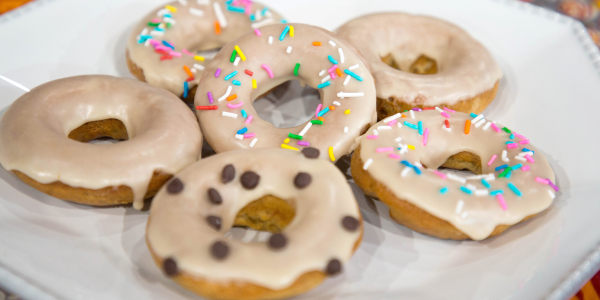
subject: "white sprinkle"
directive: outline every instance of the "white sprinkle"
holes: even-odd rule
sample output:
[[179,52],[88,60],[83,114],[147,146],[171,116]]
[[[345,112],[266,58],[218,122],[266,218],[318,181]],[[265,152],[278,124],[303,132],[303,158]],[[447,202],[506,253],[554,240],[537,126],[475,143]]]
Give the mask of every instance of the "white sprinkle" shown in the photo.
[[412,119],[415,119],[414,112],[413,110],[408,111],[410,112],[410,115]]
[[377,129],[380,130],[391,130],[392,128],[391,126],[383,125],[382,126],[378,126]]
[[191,68],[190,72],[191,71],[193,73],[197,73],[197,69],[195,68]]
[[363,168],[363,170],[367,170],[370,165],[372,164],[373,160],[374,159],[370,158],[364,163]]
[[447,173],[447,178],[458,182],[462,184],[464,184],[466,183],[466,179],[460,176],[456,175],[452,173]]
[[329,75],[325,76],[327,77],[322,78],[321,83],[323,83],[331,79],[331,76]]
[[262,13],[261,15],[260,10],[256,10],[256,12],[254,14],[255,18],[255,22],[258,21],[262,20]]
[[411,170],[412,168],[407,166],[406,168],[405,166],[401,173],[401,177],[406,177]]
[[379,136],[379,133],[377,129],[374,129],[372,133],[372,134],[377,136],[378,134]]
[[482,114],[477,115],[475,118],[472,119],[472,123],[475,123],[480,122],[478,121],[484,118],[484,115]]
[[548,190],[548,193],[552,200],[553,199],[555,198],[555,194],[552,190]]
[[345,126],[344,129],[344,133],[348,133],[349,129],[348,126]]
[[347,68],[350,70],[353,70],[359,67],[359,64],[354,64],[356,65],[353,65]]
[[234,61],[233,65],[236,66],[238,66],[239,62],[240,62],[241,58],[240,56],[237,56]]
[[509,160],[507,156],[507,150],[503,150],[502,153],[502,160],[505,162],[509,162]]
[[472,175],[474,176],[469,176],[464,179],[468,180],[477,180],[485,177],[485,175]]
[[274,20],[272,19],[264,19],[264,20],[257,22],[252,23],[251,26],[254,29],[261,27],[268,24],[274,23]]
[[243,135],[239,134],[235,134],[235,138],[239,140],[243,140],[244,139]]
[[477,196],[483,196],[488,195],[488,190],[486,189],[477,189],[479,190],[475,190],[474,193]]
[[145,28],[141,31],[140,35],[147,35],[149,30],[147,29],[149,28]]
[[[450,128],[448,128],[444,125],[440,126],[442,127],[442,129],[448,132],[451,132],[452,130],[451,126]],[[400,123],[401,122],[397,123],[400,124]]]
[[305,135],[307,131],[311,128],[312,124],[311,122],[308,122],[298,135],[303,136]]
[[475,186],[472,184],[467,184],[464,186],[472,191],[476,190],[476,186]]
[[495,175],[492,173],[490,173],[484,178],[488,181],[494,181],[495,179]]
[[152,30],[150,33],[150,35],[155,36],[164,36],[165,32],[164,34],[164,31],[160,31]]
[[265,14],[265,16],[270,17],[272,17],[272,13],[269,11],[268,10]]
[[443,112],[443,109],[440,108],[436,106],[436,108],[435,106],[436,111],[441,112]]
[[423,165],[418,161],[416,161],[412,164],[420,168],[423,168]]
[[268,39],[268,44],[271,45],[272,45],[273,41],[273,36],[269,36]]
[[333,48],[334,46],[335,48],[336,44],[333,40],[329,40],[328,44],[329,43]]
[[258,140],[259,139],[255,138],[250,142],[249,146],[252,148],[255,146]]
[[232,86],[228,86],[228,87],[224,95],[219,98],[218,97],[218,102],[220,102],[226,99],[230,94],[232,90]]
[[398,136],[400,137],[398,137],[394,140],[398,143],[400,143],[402,141],[402,137]]
[[194,68],[199,70],[203,70],[206,68],[202,65],[198,64],[194,64],[193,67]]
[[211,0],[197,0],[197,4],[202,5],[208,5],[210,1]]
[[456,214],[460,214],[460,213],[462,210],[464,205],[464,201],[463,200],[459,200],[456,206],[455,211]]
[[198,16],[202,16],[204,15],[204,11],[196,8],[190,8],[189,11],[192,15]]
[[344,80],[343,85],[346,86],[349,82],[351,78],[351,76],[346,76],[346,78]]
[[408,152],[408,147],[406,145],[400,144],[399,145],[399,149],[400,147],[399,152],[400,154],[404,154]]
[[227,21],[224,15],[220,5],[216,2],[213,3],[213,8],[218,21],[220,26],[223,28],[227,27]]
[[387,123],[399,118],[402,116],[402,113],[398,113],[396,114],[395,114],[384,119],[383,122],[383,123]]
[[523,157],[521,156],[519,156],[518,155],[514,157],[514,159],[524,162],[527,160]]
[[341,103],[337,101],[333,101],[332,103],[337,106],[340,106],[341,104]]
[[466,212],[464,212],[459,216],[463,219],[466,219],[468,217],[469,213],[465,211]]
[[149,38],[144,44],[145,47],[148,47],[150,43],[150,42]]
[[489,129],[490,125],[491,127],[492,122],[488,121],[487,122],[484,126],[483,129],[484,131]]
[[363,97],[364,95],[364,93],[362,92],[349,92],[351,93],[343,92],[338,92],[337,95],[339,98],[343,99],[347,97],[349,98],[356,97]]
[[222,112],[222,116],[227,117],[233,118],[237,118],[238,116],[239,115],[234,113],[228,112]]
[[345,63],[345,58],[344,53],[342,48],[340,48],[342,47],[338,48],[338,52],[340,60],[340,63],[343,63],[341,64]]
[[170,11],[166,9],[162,8],[164,9],[159,10],[157,13],[157,15],[161,17],[165,14],[170,13]]
[[396,126],[399,128],[402,128],[403,126],[403,124],[401,122],[397,122]]
[[324,69],[320,71],[318,75],[319,77],[323,76],[326,72],[326,70]]
[[291,47],[293,46],[288,46],[286,50],[287,55],[288,54],[291,54],[293,48]]

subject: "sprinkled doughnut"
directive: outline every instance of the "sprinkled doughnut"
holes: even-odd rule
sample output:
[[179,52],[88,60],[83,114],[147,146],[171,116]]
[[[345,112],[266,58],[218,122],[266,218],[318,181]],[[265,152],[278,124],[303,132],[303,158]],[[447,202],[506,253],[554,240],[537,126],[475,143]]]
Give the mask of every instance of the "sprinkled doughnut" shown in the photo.
[[182,0],[169,3],[154,10],[142,19],[135,27],[128,41],[127,48],[127,56],[128,66],[132,74],[141,80],[155,86],[167,89],[187,101],[193,101],[193,95],[204,66],[210,59],[196,52],[218,48],[224,44],[235,39],[264,25],[277,22],[282,19],[279,14],[259,3],[255,3],[251,0]]
[[[0,163],[5,169],[13,172],[26,183],[43,192],[65,200],[97,206],[104,206],[134,203],[135,208],[142,209],[144,199],[153,196],[163,184],[176,172],[199,158],[201,147],[202,137],[194,114],[174,95],[164,90],[133,80],[100,75],[65,78],[49,82],[35,88],[15,101],[0,118]],[[101,137],[110,137],[121,142],[110,144],[92,144],[87,142]]]
[[[545,157],[529,144],[529,139],[507,128],[488,120],[483,115],[460,113],[447,108],[441,109],[437,107],[417,112],[411,111],[389,117],[373,126],[359,141],[359,145],[352,158],[351,169],[354,180],[366,193],[377,197],[389,206],[391,218],[417,231],[445,239],[466,239],[481,240],[500,233],[509,227],[541,212],[550,206],[558,189],[555,183],[555,176]],[[465,176],[441,168],[468,170],[479,175]]]
[[459,111],[481,113],[495,97],[502,72],[490,53],[486,50],[484,46],[459,27],[446,21],[431,17],[394,12],[373,14],[354,19],[338,28],[337,33],[358,49],[367,62],[376,82],[378,115],[379,120],[399,112],[416,107],[446,106]]
[[[355,139],[376,120],[374,82],[362,60],[346,43],[334,37],[326,30],[309,25],[299,24],[277,24],[264,27],[224,46],[204,72],[201,85],[196,94],[195,103],[202,130],[209,143],[217,153],[237,149],[276,147],[298,151],[308,146],[319,149],[323,159],[334,160],[352,151]],[[259,118],[252,104],[256,98],[289,79],[298,79],[319,91],[322,103],[308,122],[292,128],[276,128],[270,123]]]
[[[363,231],[361,215],[353,194],[344,177],[335,166],[318,158],[318,149],[306,148],[301,153],[272,148],[266,149],[229,151],[201,160],[178,173],[154,198],[147,227],[146,241],[155,261],[165,274],[186,288],[208,298],[227,299],[272,299],[290,297],[311,289],[321,283],[326,277],[338,274],[360,243]],[[232,226],[245,226],[257,230],[273,232],[265,242],[246,242],[226,237]]]

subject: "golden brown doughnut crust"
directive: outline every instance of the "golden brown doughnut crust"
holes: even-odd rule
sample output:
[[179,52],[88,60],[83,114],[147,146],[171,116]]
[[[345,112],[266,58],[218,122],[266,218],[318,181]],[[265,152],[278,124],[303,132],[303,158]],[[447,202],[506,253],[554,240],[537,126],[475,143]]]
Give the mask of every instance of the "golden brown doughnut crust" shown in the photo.
[[[445,104],[441,104],[436,106],[444,106],[454,110],[469,113],[474,113],[479,114],[489,105],[496,96],[499,83],[498,80],[492,88],[477,95],[471,98],[465,99],[451,105]],[[394,97],[391,97],[387,99],[377,98],[377,110],[378,120],[381,120],[389,116],[417,107],[422,108],[428,105],[419,104],[415,105],[409,104],[402,99]]]
[[[371,195],[377,197],[389,207],[390,211],[390,216],[397,222],[418,232],[444,239],[461,240],[471,239],[468,236],[448,222],[430,214],[413,204],[403,199],[399,198],[395,195],[381,183],[374,179],[367,171],[363,170],[363,163],[360,157],[360,145],[352,155],[351,162],[351,173],[356,183],[367,195]],[[513,225],[497,225],[488,238],[499,234]],[[456,155],[445,164],[447,166],[471,164],[457,160],[462,156]],[[529,215],[520,222],[522,222],[536,215]]]

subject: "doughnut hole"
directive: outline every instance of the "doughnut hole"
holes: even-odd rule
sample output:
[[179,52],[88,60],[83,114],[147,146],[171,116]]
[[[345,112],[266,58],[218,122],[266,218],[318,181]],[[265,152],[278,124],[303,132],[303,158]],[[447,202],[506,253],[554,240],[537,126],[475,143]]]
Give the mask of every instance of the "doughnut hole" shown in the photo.
[[267,231],[273,233],[279,233],[292,221],[295,215],[295,209],[289,202],[272,195],[267,195],[249,203],[240,210],[236,216],[234,223],[234,226],[245,227],[260,231]]
[[[318,105],[322,103],[319,91],[305,84],[299,80],[295,79],[285,80],[284,81],[260,95],[254,100],[253,105],[260,118],[272,124],[278,128],[291,128],[308,122],[312,117]],[[288,115],[283,112],[294,113]]]
[[68,135],[69,138],[84,143],[92,143],[104,141],[115,142],[123,141],[130,139],[126,128],[122,121],[112,118],[110,119],[100,120],[87,122],[71,131]]
[[482,174],[482,169],[481,158],[477,155],[471,152],[466,151],[462,151],[451,156],[437,169],[450,169],[460,171],[469,171],[473,174]]
[[381,57],[382,62],[395,69],[416,74],[424,75],[437,74],[438,72],[438,67],[437,60],[431,57],[421,53],[418,57],[408,64],[398,62],[391,53],[389,53]]

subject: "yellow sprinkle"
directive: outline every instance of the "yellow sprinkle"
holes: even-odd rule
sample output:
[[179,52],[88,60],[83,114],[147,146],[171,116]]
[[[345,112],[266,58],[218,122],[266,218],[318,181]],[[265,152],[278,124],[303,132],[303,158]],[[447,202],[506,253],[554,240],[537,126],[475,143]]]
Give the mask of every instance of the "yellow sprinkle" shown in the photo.
[[252,88],[255,89],[257,88],[257,83],[256,79],[252,79]]
[[344,113],[347,115],[351,113],[350,109],[346,109]]
[[407,147],[411,150],[415,150],[415,146],[413,145],[409,145],[411,144],[407,145]]
[[199,61],[203,61],[206,59],[202,56],[196,55],[195,54],[194,59]]
[[166,5],[165,8],[171,12],[175,13],[177,12],[177,8],[170,5]]
[[333,147],[330,146],[328,150],[330,160],[333,161],[335,161],[335,157],[333,151]]
[[299,149],[288,145],[286,144],[281,144],[281,148],[286,149],[292,150],[299,151]]
[[290,140],[291,139],[287,138],[284,140],[284,144],[285,142],[286,144],[290,142]]
[[235,45],[234,47],[237,53],[240,57],[242,60],[243,61],[247,60],[246,59],[246,57],[238,45]]
[[289,33],[290,37],[294,37],[294,27],[292,26],[290,26]]

